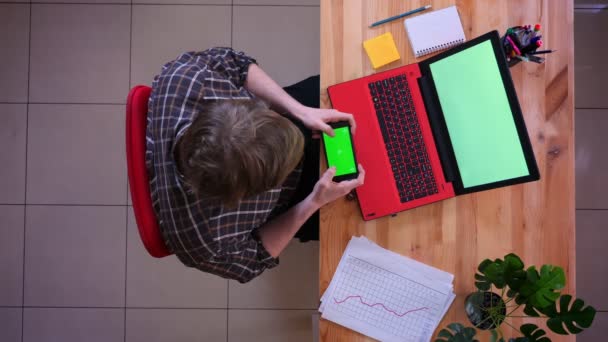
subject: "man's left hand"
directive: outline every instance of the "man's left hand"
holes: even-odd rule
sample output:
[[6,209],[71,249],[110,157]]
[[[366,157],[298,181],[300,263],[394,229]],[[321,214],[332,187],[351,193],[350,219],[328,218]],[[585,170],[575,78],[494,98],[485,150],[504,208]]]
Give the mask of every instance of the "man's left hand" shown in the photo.
[[313,131],[313,138],[320,138],[320,131],[334,137],[334,132],[332,127],[327,123],[343,121],[349,121],[351,127],[351,131],[354,135],[356,128],[356,124],[352,114],[344,113],[334,109],[321,109],[308,107],[304,107],[298,114],[297,116],[305,126]]

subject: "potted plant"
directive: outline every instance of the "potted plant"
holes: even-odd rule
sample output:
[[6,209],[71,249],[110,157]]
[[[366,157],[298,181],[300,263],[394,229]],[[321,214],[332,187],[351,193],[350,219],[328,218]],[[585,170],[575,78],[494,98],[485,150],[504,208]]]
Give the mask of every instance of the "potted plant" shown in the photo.
[[[521,259],[516,254],[508,254],[502,259],[491,260],[487,259],[481,262],[475,275],[475,284],[478,291],[471,293],[465,300],[465,311],[474,328],[455,323],[440,331],[435,342],[475,342],[476,329],[491,330],[491,342],[504,342],[505,338],[501,328],[506,325],[519,332],[524,336],[507,339],[511,342],[551,342],[545,331],[534,324],[524,324],[518,329],[508,322],[509,317],[535,317],[546,321],[546,326],[555,333],[565,335],[579,333],[592,324],[596,311],[592,306],[585,306],[584,301],[578,298],[573,300],[572,295],[560,294],[565,285],[565,275],[561,266],[543,265],[539,272],[534,265],[526,269]],[[521,312],[522,307],[524,316]]]

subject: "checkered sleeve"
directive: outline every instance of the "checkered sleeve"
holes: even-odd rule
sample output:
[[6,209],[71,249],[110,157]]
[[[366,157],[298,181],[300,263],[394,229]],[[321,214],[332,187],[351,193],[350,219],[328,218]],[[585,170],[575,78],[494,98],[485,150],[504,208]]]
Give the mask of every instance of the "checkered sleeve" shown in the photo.
[[223,238],[220,244],[219,251],[214,256],[195,265],[196,268],[202,271],[215,274],[225,278],[237,280],[241,283],[245,283],[260,275],[264,270],[272,268],[279,264],[279,259],[272,257],[263,245],[261,240],[255,230],[243,239]]
[[249,65],[253,63],[257,64],[257,61],[243,52],[233,50],[232,48],[224,47],[216,47],[202,52],[210,57],[211,61],[205,62],[213,71],[221,74],[235,86],[238,88],[243,87],[247,77]]

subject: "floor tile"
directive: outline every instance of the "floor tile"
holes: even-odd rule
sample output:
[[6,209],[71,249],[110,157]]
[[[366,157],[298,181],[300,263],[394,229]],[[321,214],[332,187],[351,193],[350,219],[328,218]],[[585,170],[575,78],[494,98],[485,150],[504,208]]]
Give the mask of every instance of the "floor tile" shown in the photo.
[[605,222],[608,222],[608,210],[595,211],[581,210],[577,210],[576,216],[576,220],[577,282],[577,296],[583,299],[589,304],[593,305],[596,309],[608,311],[608,296],[606,296],[606,283],[608,283],[608,264],[604,261],[608,260],[608,250],[605,248],[608,244],[608,227]]
[[591,327],[585,331],[579,334],[576,339],[577,342],[592,342],[605,341],[608,334],[608,312],[598,312],[595,317],[594,321]]
[[311,315],[312,333],[313,334],[312,339],[313,342],[319,342],[319,337],[320,339],[319,332],[319,322],[321,315],[319,312],[316,312]]
[[133,4],[186,4],[209,5],[230,5],[232,0],[133,0]]
[[12,205],[0,205],[0,299],[0,306],[22,306],[23,273],[24,224],[24,206]]
[[292,5],[316,6],[320,6],[320,0],[234,0],[234,5],[279,5],[283,6]]
[[126,208],[110,206],[101,207],[85,206],[28,206],[26,210],[25,302],[27,306],[118,307],[125,305],[125,286]]
[[126,342],[138,342],[142,341],[151,342],[164,342],[168,341],[175,342],[211,341],[226,341],[227,328],[227,310],[174,309],[127,309],[126,328]]
[[106,4],[130,4],[130,0],[60,0],[62,1],[54,0],[35,0],[36,2],[47,3],[55,3],[59,2],[64,3],[72,3],[77,4],[81,3],[86,4],[99,4],[97,3]]
[[599,4],[608,5],[608,0],[574,0],[574,8],[579,7],[582,5],[595,4]]
[[608,172],[608,159],[606,159],[606,137],[605,133],[608,129],[608,109],[592,110],[576,109],[575,140],[575,166],[576,188],[576,207],[584,209],[596,208],[601,209],[608,209],[608,197],[605,195],[608,190],[608,178],[605,177]]
[[100,308],[86,309],[62,308],[26,308],[24,314],[24,331],[23,342],[30,342],[63,341],[68,342],[75,341],[98,342],[124,342],[124,309],[104,309]]
[[0,152],[0,186],[0,203],[5,203],[22,204],[25,200],[25,161],[26,139],[27,113],[27,105],[23,104],[0,104],[0,146],[2,146],[2,152]]
[[68,103],[126,103],[129,81],[130,6],[122,5],[83,5],[37,4],[32,6],[32,27],[30,69],[30,102]]
[[598,32],[608,32],[608,9],[595,13],[575,11],[574,39],[575,49],[575,78],[576,94],[575,99],[577,108],[608,108],[608,98],[605,94],[605,80],[608,79],[608,64],[605,62],[608,58],[608,45],[604,44],[598,44]]
[[228,342],[254,341],[277,342],[289,341],[292,342],[308,342],[313,340],[312,321],[311,316],[317,311],[311,310],[229,310],[228,319],[229,321]]
[[133,6],[133,25],[131,85],[142,84],[150,85],[155,75],[159,73],[163,64],[175,59],[182,53],[187,51],[202,50],[216,46],[230,46],[231,18],[231,11],[230,6],[149,6]]
[[233,45],[235,49],[244,51],[251,56],[256,58],[261,68],[267,72],[279,85],[286,86],[320,73],[320,9],[315,7],[265,6],[235,6],[234,11],[234,20]]
[[182,308],[227,308],[227,280],[183,265],[174,255],[159,259],[150,256],[144,248],[138,233],[134,217],[130,208],[128,223],[127,302],[127,307]]
[[280,257],[280,265],[273,269],[265,271],[262,275],[245,284],[241,284],[235,281],[229,281],[229,306],[232,308],[313,309],[318,306],[319,242],[313,242],[301,243],[297,240],[293,240]]
[[0,308],[0,341],[7,342],[21,342],[22,322],[22,308]]
[[0,43],[0,62],[0,76],[0,101],[7,102],[27,102],[27,89],[29,42],[29,18],[30,6],[26,4],[0,4]]
[[126,204],[127,171],[124,133],[125,127],[124,107],[120,105],[67,105],[48,104],[44,105],[30,105],[28,140],[27,201],[33,204]]

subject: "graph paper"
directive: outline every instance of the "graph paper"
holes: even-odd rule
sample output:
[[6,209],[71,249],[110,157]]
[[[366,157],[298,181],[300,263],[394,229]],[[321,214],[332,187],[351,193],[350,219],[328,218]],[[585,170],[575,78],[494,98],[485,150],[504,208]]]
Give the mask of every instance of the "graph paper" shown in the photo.
[[349,253],[344,255],[340,263],[339,270],[335,276],[327,293],[323,297],[324,305],[322,305],[323,317],[377,339],[385,341],[428,341],[450,304],[454,297],[449,286],[434,286],[420,282],[418,277],[398,273],[383,267],[377,263],[356,256]]

